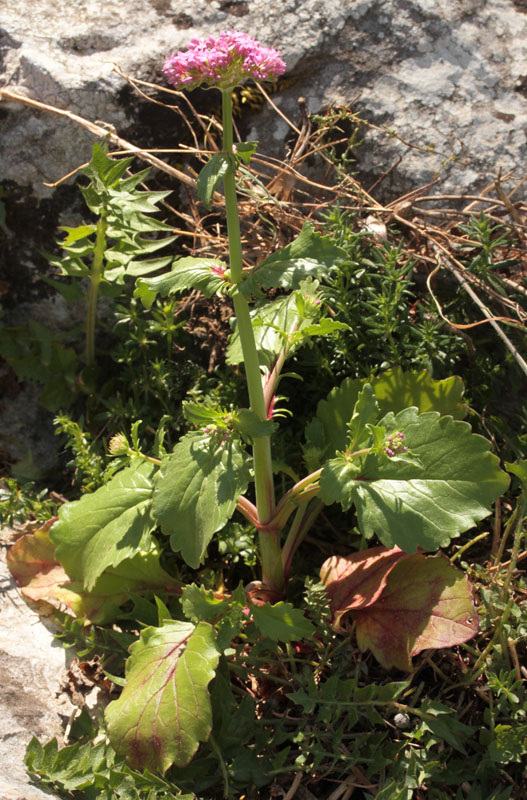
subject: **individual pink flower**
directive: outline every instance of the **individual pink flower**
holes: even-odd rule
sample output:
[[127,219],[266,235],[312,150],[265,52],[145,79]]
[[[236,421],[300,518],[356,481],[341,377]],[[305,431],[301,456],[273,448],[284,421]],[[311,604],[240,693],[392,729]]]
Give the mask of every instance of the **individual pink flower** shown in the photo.
[[164,65],[163,70],[168,82],[178,88],[193,89],[203,84],[223,89],[233,88],[247,78],[258,80],[274,80],[285,72],[286,66],[276,49],[261,46],[259,42],[247,34],[235,31],[220,33],[217,38],[210,36],[204,39],[192,38],[188,49],[171,55]]

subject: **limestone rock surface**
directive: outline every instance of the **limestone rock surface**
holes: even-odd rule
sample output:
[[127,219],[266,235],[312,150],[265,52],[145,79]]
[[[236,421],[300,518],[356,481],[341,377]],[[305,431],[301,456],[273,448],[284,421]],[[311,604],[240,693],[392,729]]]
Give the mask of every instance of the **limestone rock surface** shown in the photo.
[[[160,66],[169,52],[185,47],[190,38],[232,28],[246,30],[281,51],[296,81],[275,100],[294,119],[298,94],[305,95],[312,113],[332,102],[347,104],[361,91],[358,107],[365,119],[395,131],[412,143],[437,150],[438,156],[404,148],[400,143],[365,145],[359,166],[372,174],[390,165],[399,154],[404,156],[392,178],[414,186],[427,181],[452,156],[459,158],[442,167],[447,188],[472,189],[498,173],[520,166],[526,154],[527,92],[527,16],[520,0],[356,0],[335,0],[324,5],[316,0],[197,0],[191,5],[181,0],[117,0],[111,4],[98,0],[23,0],[0,8],[0,83],[34,98],[113,125],[118,131],[130,127],[131,108],[122,104],[123,79],[113,71],[115,63],[133,77],[161,79]],[[3,179],[30,186],[41,197],[52,193],[41,182],[56,180],[88,156],[92,136],[68,121],[6,101],[2,105]],[[263,115],[275,142],[284,140],[285,122]],[[257,134],[262,125],[255,120]]]
[[44,743],[54,737],[60,742],[63,736],[63,723],[72,709],[63,696],[59,701],[61,675],[66,665],[66,652],[53,638],[53,625],[44,620],[24,602],[8,570],[5,559],[6,547],[0,543],[0,800],[49,800],[55,796],[42,790],[31,782],[26,772],[23,758],[27,744],[34,735]]

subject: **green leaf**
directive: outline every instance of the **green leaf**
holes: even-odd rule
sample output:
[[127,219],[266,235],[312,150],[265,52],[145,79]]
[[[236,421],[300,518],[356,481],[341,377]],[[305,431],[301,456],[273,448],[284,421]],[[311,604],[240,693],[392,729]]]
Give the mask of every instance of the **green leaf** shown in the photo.
[[66,239],[62,242],[62,246],[68,245],[90,236],[98,231],[96,225],[82,225],[74,228],[63,226],[59,228],[67,233]]
[[97,579],[109,565],[115,567],[122,561],[131,557],[140,551],[149,549],[151,539],[150,534],[157,525],[151,513],[153,485],[153,478],[157,468],[149,462],[141,462],[124,469],[94,493],[85,495],[78,501],[64,504],[59,510],[59,520],[51,529],[51,538],[56,548],[56,557],[64,567],[70,578],[81,581],[86,590],[92,589]]
[[247,165],[249,164],[252,156],[256,150],[258,145],[258,141],[248,141],[246,142],[240,142],[236,144],[236,149],[235,156],[237,161],[240,161]]
[[181,768],[189,763],[201,742],[208,740],[212,726],[212,714],[208,685],[212,679],[219,660],[219,654],[215,646],[213,628],[203,621],[196,626],[190,623],[171,620],[158,627],[150,627],[142,631],[139,641],[132,645],[126,667],[127,684],[119,699],[108,706],[105,715],[111,744],[118,753],[125,755],[129,764],[136,769],[164,772],[173,764]]
[[426,699],[421,705],[420,710],[422,714],[427,716],[421,723],[420,727],[429,731],[440,740],[444,740],[455,749],[464,754],[466,753],[465,746],[465,742],[478,729],[473,726],[468,726],[456,719],[454,709],[432,700]]
[[181,606],[184,614],[188,619],[197,624],[200,621],[212,622],[216,620],[228,611],[231,605],[231,599],[223,596],[217,598],[212,591],[196,584],[191,584],[186,586],[183,590],[181,598]]
[[199,198],[202,200],[207,209],[210,209],[211,202],[215,189],[232,167],[232,158],[224,153],[217,153],[210,157],[198,176],[197,183],[197,190]]
[[70,303],[77,302],[84,299],[85,293],[82,287],[79,283],[64,283],[42,275],[41,278],[44,282],[51,286],[56,290]]
[[[316,297],[315,293],[318,286],[317,282],[307,281],[302,285],[302,291],[279,297],[273,301],[260,303],[251,313],[251,318],[260,364],[270,367],[287,344],[289,356],[303,343],[308,327],[319,328],[312,325],[314,317],[320,315],[320,308],[312,302]],[[232,335],[227,354],[227,362],[234,365],[243,362],[243,354],[238,329]],[[316,330],[315,335],[321,331]]]
[[381,452],[350,460],[343,455],[327,462],[321,474],[319,498],[326,503],[341,502],[345,510],[354,502],[361,532],[368,538],[376,534],[386,547],[398,546],[408,552],[414,552],[418,546],[434,550],[448,544],[451,538],[468,529],[490,513],[491,504],[508,487],[508,476],[499,469],[498,459],[489,452],[491,444],[482,437],[472,434],[469,424],[431,412],[419,415],[414,407],[401,412],[396,416],[389,414],[381,421],[388,434],[401,430],[410,457],[389,458]]
[[354,452],[360,446],[368,442],[371,437],[369,426],[373,425],[379,418],[379,406],[372,388],[371,384],[365,383],[356,401],[348,428],[349,441],[347,447],[350,452]]
[[150,308],[158,294],[165,297],[176,292],[192,288],[201,290],[208,297],[217,292],[226,291],[231,283],[224,277],[225,266],[222,262],[211,259],[187,257],[174,261],[171,272],[152,278],[139,278],[134,295],[140,299],[145,307]]
[[[333,389],[325,400],[320,401],[317,408],[317,418],[323,423],[325,437],[327,444],[325,455],[329,457],[346,448],[348,432],[347,427],[352,415],[355,404],[365,383],[371,384],[379,407],[379,419],[390,411],[396,413],[411,406],[416,406],[420,412],[436,411],[443,415],[450,415],[459,420],[465,415],[466,407],[462,404],[463,384],[461,379],[455,376],[441,381],[434,380],[426,370],[419,373],[406,373],[397,367],[369,380],[359,379],[346,379],[340,386]],[[308,431],[306,434],[308,445],[313,444],[310,440]]]
[[270,255],[257,267],[253,271],[248,279],[241,286],[241,290],[246,294],[256,293],[255,289],[259,286],[266,290],[271,288],[298,289],[301,281],[309,277],[320,278],[324,277],[337,260],[346,257],[345,251],[336,245],[330,237],[322,235],[316,232],[311,224],[306,222],[299,236],[284,248]]
[[279,602],[274,605],[267,603],[261,606],[253,603],[250,608],[256,626],[263,635],[275,641],[289,642],[314,636],[315,628],[311,622],[306,619],[302,610],[294,608],[290,603]]
[[524,488],[527,488],[527,460],[520,460],[516,462],[505,462],[504,465],[508,471],[518,477]]
[[153,512],[160,524],[163,533],[169,535],[172,548],[176,551],[180,551],[187,564],[194,568],[198,568],[214,533],[221,529],[234,512],[239,496],[245,492],[250,479],[249,465],[250,460],[240,443],[232,440],[216,442],[208,436],[192,433],[182,438],[171,455],[164,457],[155,487]]
[[231,423],[236,431],[238,431],[242,436],[250,441],[256,438],[271,436],[277,430],[278,425],[270,420],[261,420],[254,412],[249,409],[239,409],[231,416]]

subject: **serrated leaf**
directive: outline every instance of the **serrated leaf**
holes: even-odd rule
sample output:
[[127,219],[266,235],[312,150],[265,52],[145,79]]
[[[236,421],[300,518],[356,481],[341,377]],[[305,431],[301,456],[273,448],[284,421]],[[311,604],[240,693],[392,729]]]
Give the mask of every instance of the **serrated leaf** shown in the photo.
[[271,420],[261,420],[254,412],[249,409],[239,409],[231,416],[231,423],[236,431],[250,440],[270,436],[277,430],[278,425]]
[[163,297],[165,297],[176,292],[192,288],[201,290],[208,297],[217,292],[224,291],[228,288],[229,284],[223,276],[226,267],[222,262],[212,259],[188,257],[174,260],[171,272],[152,278],[139,278],[134,295],[141,299],[146,308],[150,308],[158,293]]
[[70,245],[73,243],[90,236],[98,231],[96,225],[81,225],[74,228],[63,226],[59,228],[67,233],[66,239],[62,242],[62,246],[66,245]]
[[300,282],[308,277],[315,278],[322,278],[338,259],[346,257],[345,251],[336,245],[331,238],[316,232],[311,224],[306,222],[299,236],[284,248],[272,254],[262,261],[260,265],[254,269],[249,278],[241,286],[242,292],[253,292],[258,285],[265,290],[272,288],[295,289],[299,288]]
[[132,645],[126,667],[127,684],[119,699],[108,706],[105,715],[111,744],[117,752],[126,756],[128,762],[133,768],[164,773],[172,764],[181,767],[189,763],[201,742],[208,740],[212,726],[212,714],[208,685],[212,679],[219,660],[219,654],[214,641],[214,630],[209,624],[202,622],[195,627],[192,623],[171,620],[158,627],[151,627],[142,631],[139,641]]
[[224,153],[217,153],[210,157],[200,172],[197,181],[197,190],[199,198],[202,200],[207,209],[209,209],[214,192],[216,188],[230,169],[232,169],[232,158]]
[[373,425],[379,418],[379,406],[370,383],[366,383],[360,392],[354,407],[352,415],[348,427],[348,450],[354,452],[361,444],[365,444],[370,439],[371,434],[368,426]]
[[468,640],[478,632],[478,619],[473,602],[470,585],[465,575],[454,567],[443,556],[427,557],[419,553],[398,562],[389,573],[381,596],[368,607],[352,611],[352,616],[356,624],[357,641],[361,650],[370,649],[381,665],[387,669],[394,667],[404,670],[411,670],[411,657],[426,649],[450,647]]
[[186,420],[192,424],[201,426],[209,423],[213,423],[223,421],[225,413],[215,408],[209,407],[199,403],[185,401],[182,405],[183,414]]
[[[279,297],[273,301],[260,303],[251,312],[251,319],[257,349],[261,365],[270,367],[286,345],[288,346],[288,355],[292,354],[302,342],[307,328],[312,325],[314,315],[319,313],[318,309],[299,310],[298,297],[293,293],[289,295]],[[243,362],[243,354],[238,330],[234,330],[227,352],[227,362],[234,365]],[[302,288],[307,298],[314,298],[317,284],[312,282],[306,282]]]
[[140,551],[149,549],[151,539],[150,534],[157,525],[151,513],[153,486],[153,480],[157,467],[149,462],[141,462],[121,471],[94,493],[85,495],[80,500],[65,504],[59,510],[59,520],[51,529],[51,539],[54,543],[56,556],[72,579],[81,581],[84,587],[89,590],[93,587],[97,578],[110,566],[116,567],[120,562],[131,557]]
[[230,598],[224,597],[216,597],[212,591],[196,584],[190,584],[183,589],[181,597],[181,605],[184,615],[190,620],[195,623],[202,621],[211,622],[227,612],[231,604]]
[[350,330],[350,326],[345,323],[340,322],[327,317],[326,317],[315,323],[306,325],[301,332],[304,336],[312,337],[313,336],[329,336],[337,333],[343,330]]
[[54,546],[48,534],[52,520],[34,533],[21,537],[9,551],[7,557],[8,566],[23,595],[34,601],[56,601],[67,606],[79,617],[96,624],[104,624],[114,620],[119,615],[119,607],[132,596],[158,590],[175,591],[180,585],[159,566],[159,550],[155,548],[146,553],[140,553],[122,562],[115,568],[110,567],[98,578],[90,592],[85,591],[79,581],[71,581],[64,569],[56,559]]
[[347,443],[347,427],[359,394],[366,383],[371,383],[379,408],[379,419],[391,410],[395,413],[412,406],[416,406],[420,412],[436,411],[443,415],[450,415],[457,419],[464,418],[467,409],[461,401],[463,392],[463,382],[456,376],[440,381],[434,380],[426,370],[419,373],[404,372],[398,367],[369,379],[346,379],[340,386],[333,389],[325,400],[320,401],[317,408],[317,418],[323,423],[327,444],[325,455],[329,458],[338,451],[344,451]]
[[280,602],[273,605],[266,603],[262,605],[252,604],[250,608],[256,626],[263,635],[275,641],[289,642],[313,636],[315,629],[313,625],[304,615],[303,610],[294,608],[290,603]]
[[415,552],[417,547],[434,550],[446,545],[452,537],[468,529],[490,513],[490,508],[495,499],[507,489],[508,476],[499,469],[498,459],[490,453],[490,444],[482,437],[472,434],[469,424],[431,412],[419,415],[414,407],[395,415],[389,414],[381,421],[388,433],[401,431],[411,456],[390,459],[381,453],[371,453],[367,456],[349,461],[344,455],[326,462],[321,475],[319,497],[326,503],[341,502],[345,508],[355,504],[360,529],[366,537],[376,534],[386,547],[397,546],[408,552]]
[[198,568],[214,533],[221,529],[234,512],[239,496],[245,492],[250,479],[249,458],[240,443],[232,440],[215,444],[210,437],[194,433],[183,437],[174,449],[173,453],[163,459],[162,464],[155,488],[153,510],[164,534],[169,535],[172,548],[179,552],[190,567]]

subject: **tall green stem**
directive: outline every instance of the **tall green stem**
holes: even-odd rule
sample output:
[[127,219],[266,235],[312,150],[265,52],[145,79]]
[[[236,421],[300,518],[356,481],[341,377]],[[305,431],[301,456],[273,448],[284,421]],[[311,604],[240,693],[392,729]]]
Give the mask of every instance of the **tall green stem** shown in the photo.
[[[262,379],[248,302],[240,292],[236,291],[233,296],[234,308],[243,356],[251,410],[262,420],[268,418],[262,383]],[[270,520],[275,510],[275,505],[270,437],[254,438],[253,451],[256,503],[259,524],[264,524]],[[229,247],[230,272],[232,282],[235,286],[242,281],[242,251],[234,169],[228,171],[224,178],[225,201]],[[263,531],[259,533],[260,552],[262,565],[262,579],[265,586],[274,592],[281,593],[285,584],[282,563],[279,532]],[[232,90],[222,90],[223,151],[227,154],[233,154],[232,101]]]
[[90,278],[90,285],[88,295],[88,303],[86,323],[86,362],[88,366],[92,366],[95,362],[95,336],[97,301],[100,281],[102,273],[104,256],[106,248],[106,236],[107,222],[104,213],[101,212],[101,216],[97,224],[96,240]]

